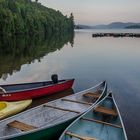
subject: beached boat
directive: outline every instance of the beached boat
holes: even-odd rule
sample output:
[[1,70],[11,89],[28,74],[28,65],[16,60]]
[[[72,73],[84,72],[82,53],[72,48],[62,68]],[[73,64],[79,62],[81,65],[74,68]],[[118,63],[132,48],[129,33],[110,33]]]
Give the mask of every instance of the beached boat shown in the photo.
[[40,82],[28,83],[18,84],[4,85],[0,85],[0,100],[3,101],[15,101],[22,100],[31,99],[43,96],[49,95],[66,90],[72,87],[74,80],[75,79],[71,79],[67,80],[58,80],[57,82],[49,81]]
[[0,121],[0,139],[5,139],[32,140],[30,139],[36,140],[41,139],[45,139],[49,140],[58,139],[60,135],[69,124],[79,116],[85,112],[86,111],[94,104],[95,104],[99,101],[106,95],[107,87],[106,82],[102,82],[97,85],[96,86],[81,92],[61,98],[54,101],[49,102],[34,108],[28,110],[18,114],[12,117],[10,117],[4,120]]
[[60,140],[83,140],[127,140],[127,138],[122,120],[116,103],[112,94],[113,93],[110,93],[97,104],[96,105],[91,107],[87,112],[82,115],[77,119],[64,131],[59,139]]
[[30,105],[32,102],[32,100],[22,100],[24,101],[10,102],[0,101],[0,119],[3,119],[9,116],[16,114],[20,112]]

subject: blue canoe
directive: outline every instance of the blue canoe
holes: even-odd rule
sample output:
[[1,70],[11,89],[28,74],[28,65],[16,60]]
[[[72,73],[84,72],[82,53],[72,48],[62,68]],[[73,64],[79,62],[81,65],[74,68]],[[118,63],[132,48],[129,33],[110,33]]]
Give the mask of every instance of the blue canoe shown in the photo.
[[63,133],[59,139],[60,140],[127,140],[127,138],[125,130],[120,114],[117,106],[112,93],[109,93],[106,97],[101,100],[96,106],[92,106],[89,110],[73,122]]

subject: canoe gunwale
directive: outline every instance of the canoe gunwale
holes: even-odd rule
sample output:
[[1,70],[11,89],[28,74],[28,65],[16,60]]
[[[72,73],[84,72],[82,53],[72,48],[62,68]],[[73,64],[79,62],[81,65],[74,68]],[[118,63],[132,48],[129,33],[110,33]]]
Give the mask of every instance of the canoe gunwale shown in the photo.
[[[71,120],[75,119],[84,113],[85,111],[82,112],[78,114],[75,114],[75,116],[71,118],[70,118],[67,120],[60,122],[58,122],[58,123],[47,126],[47,127],[43,125],[44,126],[30,131],[24,132],[23,132],[19,130],[16,130],[23,133],[19,133],[6,136],[0,137],[0,139],[4,139],[2,138],[7,139],[14,138],[30,134],[35,133],[39,131],[45,130],[46,129],[51,128],[56,126],[67,122]],[[105,81],[101,82],[98,84],[92,87],[85,90],[81,91],[77,93],[76,94],[76,95],[84,93],[90,90],[95,89],[98,87],[102,86],[103,88],[103,90],[100,97],[94,102],[92,106],[94,106],[99,101],[103,94],[105,94],[107,87],[107,85]],[[17,117],[25,113],[27,113],[33,110],[41,107],[47,104],[45,103],[43,104],[28,110],[24,112],[22,112],[16,115],[16,117]],[[15,117],[14,115],[13,117],[7,118],[3,120],[0,121],[1,122],[3,122],[11,118],[11,119]],[[66,97],[63,97],[56,100],[61,100]],[[52,103],[56,101],[55,100],[53,101],[48,102],[48,103]],[[68,95],[70,96],[66,96],[69,97],[74,96],[72,95]]]
[[113,101],[115,105],[118,115],[120,119],[121,124],[124,134],[126,140],[128,140],[126,132],[122,118],[118,107],[113,94],[111,93]]

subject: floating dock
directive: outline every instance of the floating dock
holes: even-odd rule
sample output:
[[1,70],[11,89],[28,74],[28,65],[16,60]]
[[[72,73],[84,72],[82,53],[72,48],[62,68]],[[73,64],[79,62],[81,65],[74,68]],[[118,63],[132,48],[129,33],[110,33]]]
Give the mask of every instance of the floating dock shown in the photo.
[[93,36],[91,37],[95,37],[93,38],[98,37],[135,37],[140,38],[140,33],[95,33],[91,35]]

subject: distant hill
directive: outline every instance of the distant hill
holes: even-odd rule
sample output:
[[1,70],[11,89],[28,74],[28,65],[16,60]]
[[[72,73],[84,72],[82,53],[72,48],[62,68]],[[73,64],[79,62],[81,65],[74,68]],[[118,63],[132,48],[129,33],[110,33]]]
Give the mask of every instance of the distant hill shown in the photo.
[[92,26],[92,28],[96,28],[109,29],[123,29],[129,26],[140,25],[140,23],[136,23],[130,22],[126,23],[120,22],[113,22],[107,25],[102,25]]
[[129,28],[135,28],[136,25],[137,27],[140,26],[140,23],[136,23],[130,22],[126,23],[122,22],[112,22],[112,23],[105,25],[105,24],[93,26],[83,25],[78,25],[79,29],[81,28],[82,29],[123,29],[131,27]]

